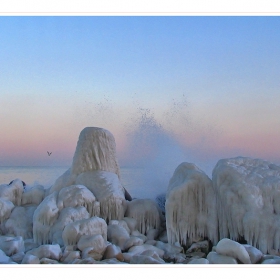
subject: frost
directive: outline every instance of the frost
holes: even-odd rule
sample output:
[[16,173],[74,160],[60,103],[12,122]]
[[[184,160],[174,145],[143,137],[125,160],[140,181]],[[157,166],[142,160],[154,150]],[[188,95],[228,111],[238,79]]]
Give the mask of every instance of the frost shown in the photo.
[[208,237],[214,244],[218,242],[217,221],[216,200],[211,181],[208,176],[195,165],[190,163],[182,162],[176,169],[169,183],[166,198],[166,202],[165,206],[166,212],[166,224],[168,240],[169,243],[173,244],[178,241],[181,244],[188,245],[200,238]]

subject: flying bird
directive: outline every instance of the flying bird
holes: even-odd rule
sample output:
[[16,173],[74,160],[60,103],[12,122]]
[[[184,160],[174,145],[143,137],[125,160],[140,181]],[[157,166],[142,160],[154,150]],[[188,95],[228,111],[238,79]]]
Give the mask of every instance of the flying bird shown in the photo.
[[49,152],[47,151],[48,156],[49,156],[53,153],[51,152]]

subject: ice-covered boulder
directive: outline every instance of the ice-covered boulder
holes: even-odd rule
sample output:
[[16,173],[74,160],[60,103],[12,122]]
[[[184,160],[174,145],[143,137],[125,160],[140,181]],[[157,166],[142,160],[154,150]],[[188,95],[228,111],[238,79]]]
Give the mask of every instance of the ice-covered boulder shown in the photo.
[[9,218],[5,223],[5,234],[10,234],[16,236],[22,236],[24,240],[25,239],[32,238],[33,236],[33,215],[36,209],[36,206],[32,205],[27,205],[23,206],[16,206],[13,210]]
[[122,250],[126,249],[126,243],[130,237],[130,236],[126,229],[123,227],[117,224],[112,224],[107,226],[107,235],[108,241],[120,247],[121,251]]
[[207,255],[207,259],[209,262],[209,264],[238,264],[237,260],[234,257],[222,255],[217,253],[217,252],[212,251]]
[[43,201],[45,195],[45,191],[44,187],[40,185],[35,185],[37,186],[30,187],[26,187],[23,192],[22,195],[21,201],[21,205],[33,204],[38,205]]
[[15,206],[12,202],[6,199],[2,198],[0,198],[0,224],[2,224],[10,217],[11,213]]
[[104,171],[88,171],[80,174],[76,179],[76,184],[80,184],[86,186],[94,195],[100,203],[100,217],[106,220],[107,222],[111,220],[120,220],[124,217],[124,213],[126,208],[126,202],[124,194],[124,189],[122,186],[118,177],[115,173]]
[[233,240],[245,239],[247,243],[259,249],[264,253],[280,249],[280,167],[267,161],[243,157],[232,158],[219,160],[213,171],[213,185],[217,199],[217,208],[220,238],[229,238]]
[[90,216],[90,217],[95,216],[99,216],[100,212],[100,203],[96,201],[96,199],[92,192],[87,188],[83,185],[70,185],[72,186],[62,188],[59,192],[57,200],[57,205],[59,209],[60,210],[66,207],[73,207],[84,206],[87,210]]
[[7,236],[0,236],[0,249],[5,252],[5,253],[7,256],[11,256],[20,252],[24,252],[25,248],[24,247],[24,242],[22,237],[20,236],[15,237]]
[[62,254],[62,252],[60,247],[58,244],[55,244],[51,245],[42,245],[27,252],[26,255],[32,255],[37,257],[41,260],[43,258],[47,258],[52,259],[57,261],[61,258]]
[[14,179],[9,185],[5,184],[0,185],[0,198],[2,198],[11,201],[14,205],[19,206],[21,205],[21,202],[22,194],[24,190],[23,182],[19,179]]
[[62,246],[64,245],[64,243],[62,237],[62,233],[64,229],[67,225],[76,221],[82,220],[90,218],[90,215],[85,207],[81,206],[77,207],[67,207],[62,209],[59,213],[59,214],[58,218],[50,229],[49,236],[52,243],[56,243]]
[[35,242],[41,245],[50,243],[51,242],[50,237],[50,230],[52,226],[53,226],[57,219],[59,214],[59,210],[57,206],[57,201],[58,191],[56,191],[47,196],[39,205],[36,209],[33,216],[33,238]]
[[241,263],[246,264],[251,264],[251,262],[249,254],[243,245],[238,243],[238,242],[231,240],[227,238],[224,238],[217,243],[216,249],[216,253],[227,256],[232,257],[240,261]]
[[211,181],[207,175],[195,165],[191,163],[183,162],[176,169],[169,183],[166,196],[165,210],[166,212],[166,223],[168,242],[172,244],[178,242],[182,245],[189,245],[201,238],[208,237],[214,244],[218,242],[216,200],[214,190]]
[[69,224],[65,227],[62,233],[62,238],[65,246],[72,245],[76,245],[81,237],[81,236],[86,235],[94,235],[99,234],[103,237],[106,242],[107,240],[107,225],[104,219],[97,217],[92,217],[92,218],[80,220]]
[[116,155],[116,145],[114,137],[111,132],[105,129],[96,127],[86,127],[80,133],[76,148],[73,159],[72,166],[63,174],[56,180],[54,184],[49,191],[49,193],[59,190],[66,186],[74,184],[76,177],[80,174],[88,171],[92,171],[97,170],[110,172],[116,174],[120,179],[120,172],[118,163]]
[[125,213],[125,217],[132,218],[136,220],[137,221],[136,228],[140,233],[145,234],[151,229],[159,229],[161,224],[162,218],[161,214],[162,215],[161,211],[159,207],[155,201],[151,199],[135,199],[127,203],[127,208]]

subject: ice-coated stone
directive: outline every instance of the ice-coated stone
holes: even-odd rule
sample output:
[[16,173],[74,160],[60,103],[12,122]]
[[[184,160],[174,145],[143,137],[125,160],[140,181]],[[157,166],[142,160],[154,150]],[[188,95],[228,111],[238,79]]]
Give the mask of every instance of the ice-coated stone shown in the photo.
[[40,264],[58,264],[60,263],[56,260],[44,257],[45,258],[40,259]]
[[278,251],[280,248],[280,167],[267,161],[245,157],[238,157],[234,158],[224,159],[219,160],[214,169],[212,178],[217,200],[217,208],[219,220],[219,230],[220,238],[229,238],[233,240],[238,240],[241,236],[246,240],[248,244],[257,248],[265,254],[274,250]]
[[22,260],[21,264],[39,264],[40,262],[39,258],[37,256],[30,254],[25,254],[24,258]]
[[250,245],[246,244],[244,245],[243,245],[248,253],[252,264],[254,264],[259,263],[263,256],[263,253],[261,251],[254,247]]
[[107,240],[107,225],[104,219],[97,217],[93,217],[91,218],[77,221],[67,225],[64,229],[62,233],[62,238],[65,246],[69,245],[73,245],[77,244],[82,235],[94,235],[99,234],[103,237],[106,242]]
[[183,247],[179,247],[168,243],[160,242],[162,241],[157,241],[155,245],[156,247],[161,249],[165,251],[164,252],[172,254],[177,254],[182,252],[183,251]]
[[203,240],[205,241],[200,241],[192,244],[187,250],[186,253],[190,253],[199,251],[202,252],[206,253],[207,255],[209,252],[209,241],[207,240]]
[[19,264],[21,263],[25,255],[26,254],[22,251],[21,251],[17,253],[12,255],[11,257],[12,261],[13,261]]
[[238,242],[231,240],[227,238],[224,238],[217,243],[216,248],[216,252],[219,254],[232,257],[236,259],[237,259],[244,264],[251,264],[250,256],[249,255],[247,251],[243,245],[238,243]]
[[165,261],[159,257],[159,255],[153,250],[147,250],[143,252],[142,253],[137,255],[133,255],[130,260],[130,264],[165,264]]
[[62,233],[65,227],[69,224],[73,222],[90,218],[90,215],[85,207],[81,206],[77,207],[67,207],[62,209],[59,213],[58,219],[56,221],[50,229],[49,238],[52,242],[52,243],[56,243],[62,246],[64,245],[64,243],[62,237]]
[[127,217],[125,217],[124,216],[123,221],[125,221],[130,231],[129,234],[135,230],[136,230],[137,224],[137,223],[136,219]]
[[106,249],[103,256],[103,260],[116,258],[119,261],[124,261],[124,259],[121,249],[117,246],[113,244],[109,244],[106,248]]
[[159,208],[156,202],[151,199],[135,199],[127,203],[127,208],[125,213],[125,217],[133,218],[137,221],[136,228],[140,233],[145,234],[151,229],[155,229],[159,230],[161,223],[162,218],[160,209]]
[[63,264],[69,264],[73,263],[73,261],[77,259],[81,259],[81,256],[80,251],[67,251],[65,252],[64,252],[60,260]]
[[0,249],[0,264],[7,264],[11,262],[12,262],[11,258],[6,255],[5,252]]
[[127,250],[133,246],[137,246],[145,244],[144,243],[143,239],[140,238],[135,236],[130,236],[128,240],[125,242],[124,246],[124,250]]
[[11,213],[15,206],[12,202],[6,199],[0,197],[0,224],[4,224],[5,221],[10,217]]
[[35,240],[31,239],[25,239],[24,241],[25,253],[28,251],[33,249],[39,247],[39,244],[33,241]]
[[41,260],[43,258],[47,258],[51,259],[56,260],[58,261],[61,257],[62,255],[62,251],[59,245],[57,244],[53,244],[55,245],[42,245],[27,252],[26,251],[26,255],[33,255],[37,257]]
[[33,237],[33,216],[36,209],[36,206],[32,205],[26,205],[24,206],[16,206],[13,210],[8,220],[6,221],[5,226],[5,230],[6,234],[9,234],[17,236],[22,236],[24,240],[25,239],[28,239]]
[[34,241],[40,245],[45,244],[47,244],[51,242],[50,234],[50,230],[53,225],[56,221],[58,217],[59,214],[59,210],[57,206],[57,200],[58,192],[56,191],[47,196],[38,206],[35,211],[33,217],[33,237]]
[[126,243],[130,237],[130,236],[126,229],[123,227],[117,224],[112,224],[107,226],[107,237],[108,241],[120,247],[121,251],[122,250],[126,249],[125,244],[126,246]]
[[207,175],[195,165],[191,163],[183,162],[178,166],[169,182],[166,197],[165,209],[166,213],[166,224],[168,243],[174,244],[176,241],[183,245],[189,245],[196,241],[201,237],[208,237],[214,244],[218,242],[218,224],[216,208],[216,200],[214,190],[211,181]]
[[161,249],[152,245],[144,244],[143,245],[135,246],[131,247],[128,251],[128,253],[132,254],[133,255],[141,254],[143,252],[147,250],[151,250],[155,252],[159,255],[160,258],[162,258],[164,254],[164,250]]
[[100,217],[107,221],[114,220],[119,220],[123,219],[126,207],[126,202],[124,194],[124,190],[122,186],[118,176],[114,173],[106,171],[95,170],[82,173],[76,177],[76,184],[85,185],[94,195],[100,203]]
[[20,236],[13,237],[9,236],[0,236],[0,248],[7,256],[11,256],[20,252],[24,252],[25,250],[23,238]]
[[45,195],[45,191],[44,187],[40,185],[35,185],[37,186],[30,187],[26,187],[23,192],[22,194],[21,201],[21,205],[30,205],[28,204],[34,205],[32,204],[39,205],[43,200]]
[[53,186],[49,189],[49,194],[55,191],[58,191],[64,187],[72,185],[75,181],[77,176],[82,173],[89,171],[105,171],[116,174],[119,179],[120,177],[120,172],[118,163],[116,155],[116,145],[114,137],[111,132],[105,129],[96,127],[86,127],[80,133],[76,148],[73,159],[72,166],[63,174],[56,180]]
[[237,260],[234,258],[229,256],[221,255],[217,253],[212,251],[207,256],[207,260],[208,260],[210,264],[238,264]]
[[100,212],[100,206],[99,202],[97,202],[95,197],[91,191],[89,189],[82,185],[70,185],[72,186],[62,188],[59,192],[58,195],[57,202],[57,206],[60,210],[67,207],[76,207],[81,206],[85,207],[91,217],[94,216],[99,216]]
[[83,235],[79,240],[77,246],[80,251],[84,251],[87,248],[91,248],[91,252],[95,252],[102,255],[104,252],[107,246],[107,243],[102,236],[103,235],[98,234],[96,235]]
[[24,192],[24,187],[22,181],[19,179],[15,179],[8,185],[4,184],[0,185],[0,198],[5,199],[11,201],[15,206],[19,206],[21,205],[21,201],[23,190]]
[[190,264],[209,264],[209,261],[205,258],[198,258],[196,259],[192,259],[187,263]]

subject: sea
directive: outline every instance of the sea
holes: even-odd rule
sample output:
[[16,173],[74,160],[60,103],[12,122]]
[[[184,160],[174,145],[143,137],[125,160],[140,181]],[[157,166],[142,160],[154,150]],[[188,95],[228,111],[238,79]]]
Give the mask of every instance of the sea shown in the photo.
[[[13,180],[17,178],[25,182],[27,186],[41,185],[46,189],[51,187],[57,178],[70,168],[67,166],[12,166],[14,167],[8,166],[9,167],[0,166],[0,184],[9,184]],[[145,170],[141,168],[120,167],[121,176],[121,182],[123,187],[128,191],[132,198],[145,198],[156,199],[157,196],[162,194],[166,192],[167,185],[163,183],[159,190],[159,188],[153,182],[149,182],[145,176]]]

